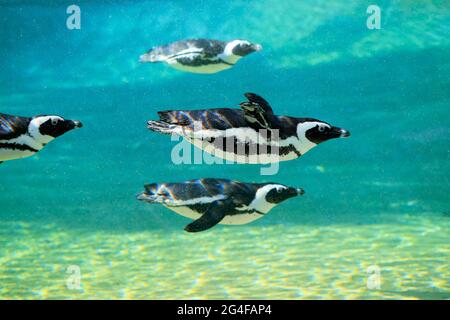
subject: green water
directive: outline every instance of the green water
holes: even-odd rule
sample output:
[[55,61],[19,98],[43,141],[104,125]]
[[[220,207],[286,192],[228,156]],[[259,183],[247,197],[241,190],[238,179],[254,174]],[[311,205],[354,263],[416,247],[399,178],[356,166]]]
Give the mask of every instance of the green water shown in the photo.
[[[54,1],[45,6],[38,1],[3,1],[0,5],[0,112],[19,115],[54,114],[83,121],[84,128],[70,133],[50,144],[36,157],[0,164],[0,299],[70,299],[111,298],[168,299],[187,298],[262,299],[450,299],[449,241],[450,103],[450,5],[444,1],[377,1],[382,10],[382,29],[369,31],[366,26],[368,1],[225,1],[150,1],[137,4],[129,1],[80,1],[82,15],[81,30],[66,29],[66,2]],[[146,121],[155,118],[157,110],[223,107],[237,107],[249,90],[265,97],[278,114],[319,118],[351,131],[351,138],[329,141],[296,160],[282,163],[276,176],[260,176],[260,165],[173,165],[170,155],[176,142],[146,130]],[[182,228],[190,221],[164,208],[140,203],[134,199],[145,183],[186,180],[205,177],[228,178],[251,182],[273,181],[306,189],[306,195],[281,204],[260,220],[245,226],[218,226],[201,234],[187,234]],[[263,45],[264,50],[246,57],[232,69],[213,75],[186,74],[160,65],[138,64],[138,56],[153,46],[193,36],[227,40],[241,37]],[[69,287],[71,265],[80,269],[80,288]],[[380,287],[368,286],[373,266],[379,271]]]

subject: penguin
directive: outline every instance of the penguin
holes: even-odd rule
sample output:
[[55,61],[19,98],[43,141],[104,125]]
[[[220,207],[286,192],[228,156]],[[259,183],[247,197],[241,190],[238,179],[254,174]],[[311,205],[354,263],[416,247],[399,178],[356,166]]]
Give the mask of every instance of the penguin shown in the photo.
[[0,163],[6,161],[29,157],[35,154],[44,148],[49,142],[71,130],[82,127],[82,123],[79,121],[66,120],[59,116],[53,115],[44,115],[32,117],[22,117],[9,115],[0,113]]
[[256,164],[265,164],[296,159],[318,145],[331,139],[350,137],[350,132],[330,124],[324,121],[312,118],[300,118],[275,115],[269,103],[263,98],[253,93],[246,93],[245,97],[249,100],[240,104],[241,109],[220,108],[216,109],[183,111],[179,110],[162,111],[158,113],[160,120],[154,121],[148,121],[148,129],[159,133],[179,135],[197,147],[215,156],[232,162]]
[[146,53],[140,56],[140,62],[164,62],[176,69],[183,71],[195,73],[208,74],[216,73],[232,67],[239,60],[250,53],[262,50],[262,46],[258,44],[254,44],[246,40],[235,40],[228,42],[204,39],[190,39],[188,40],[179,41],[163,46],[155,47],[151,49]]
[[186,226],[184,230],[188,232],[200,232],[211,228],[217,224],[238,225],[250,223],[262,217],[278,204],[290,198],[305,194],[304,190],[290,187],[276,183],[247,183],[223,179],[205,178],[177,183],[154,183],[146,185],[144,191],[138,195],[137,199],[144,202],[161,204],[171,210],[181,215],[196,220]]

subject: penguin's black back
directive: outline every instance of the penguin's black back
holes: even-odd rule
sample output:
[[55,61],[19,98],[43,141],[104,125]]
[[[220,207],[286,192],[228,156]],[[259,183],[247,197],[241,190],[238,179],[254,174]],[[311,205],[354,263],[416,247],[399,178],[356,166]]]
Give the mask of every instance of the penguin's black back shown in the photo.
[[0,113],[0,140],[8,140],[16,138],[23,134],[27,133],[29,124],[32,118],[13,116]]
[[177,200],[184,201],[197,198],[223,196],[226,198],[232,198],[235,202],[248,204],[253,200],[256,192],[261,185],[260,184],[246,183],[223,179],[205,178],[203,179],[191,180],[180,183],[174,183],[150,184],[145,187],[147,193],[161,196],[168,200]]
[[[199,110],[171,110],[158,112],[161,121],[164,122],[175,125],[186,126],[194,129],[194,125],[197,123],[201,123],[204,129],[208,129],[225,130],[233,128],[237,128],[250,127],[244,116],[244,111],[240,109],[224,108],[213,108],[215,109]],[[283,116],[269,115],[272,129],[278,129],[280,137],[281,139],[296,135],[297,128],[297,124],[305,121],[309,121],[309,118],[299,118]]]
[[202,39],[189,39],[187,40],[177,41],[164,46],[155,47],[150,51],[155,55],[160,55],[169,57],[171,56],[175,56],[179,53],[187,49],[196,48],[200,49],[205,55],[205,57],[212,57],[216,56],[220,54],[225,50],[226,42],[216,40]]

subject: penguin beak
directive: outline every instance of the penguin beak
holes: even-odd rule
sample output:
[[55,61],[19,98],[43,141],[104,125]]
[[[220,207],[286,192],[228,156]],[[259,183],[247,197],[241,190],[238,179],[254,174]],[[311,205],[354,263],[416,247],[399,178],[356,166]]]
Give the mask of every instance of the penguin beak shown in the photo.
[[83,124],[79,121],[76,120],[71,122],[73,123],[75,129],[78,128],[82,128],[83,126]]
[[344,129],[340,129],[340,136],[341,138],[345,138],[350,136],[350,132]]
[[300,188],[297,188],[296,191],[297,191],[297,195],[304,195],[305,193],[304,189]]
[[252,47],[254,50],[255,51],[260,51],[264,48],[259,44],[253,44]]
[[332,127],[331,131],[330,132],[330,138],[345,138],[350,136],[350,132],[344,129],[343,129],[336,127]]

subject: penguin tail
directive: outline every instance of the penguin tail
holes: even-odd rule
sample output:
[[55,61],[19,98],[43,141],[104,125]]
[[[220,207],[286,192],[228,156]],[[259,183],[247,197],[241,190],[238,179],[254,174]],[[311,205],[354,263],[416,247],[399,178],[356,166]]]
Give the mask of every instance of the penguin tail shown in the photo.
[[150,49],[147,53],[141,55],[139,59],[139,61],[144,63],[147,62],[155,63],[156,62],[161,62],[165,61],[167,57],[161,54],[161,50],[157,47],[158,48],[154,48]]
[[171,134],[176,133],[175,130],[176,125],[172,125],[162,121],[157,121],[151,120],[147,122],[147,128],[152,131],[157,132],[164,134]]
[[137,198],[136,196],[137,200],[143,201],[149,203],[162,203],[161,199],[162,198],[155,195],[151,195],[146,193],[147,192],[143,192],[139,194],[138,193]]
[[156,183],[152,183],[144,186],[145,190],[145,191],[138,194],[137,197],[138,200],[147,202],[148,203],[162,203],[162,199],[161,195],[157,194],[157,192],[159,185]]

